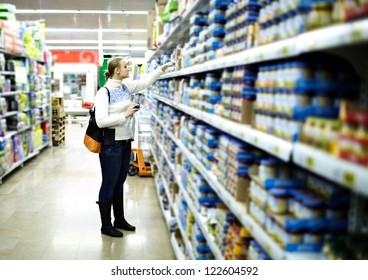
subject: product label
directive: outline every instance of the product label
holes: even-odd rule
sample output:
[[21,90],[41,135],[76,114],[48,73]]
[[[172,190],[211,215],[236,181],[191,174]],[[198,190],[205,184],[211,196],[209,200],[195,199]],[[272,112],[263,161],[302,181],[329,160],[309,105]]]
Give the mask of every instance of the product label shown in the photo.
[[354,188],[355,186],[356,178],[354,173],[350,171],[346,170],[343,173],[343,184],[351,188]]

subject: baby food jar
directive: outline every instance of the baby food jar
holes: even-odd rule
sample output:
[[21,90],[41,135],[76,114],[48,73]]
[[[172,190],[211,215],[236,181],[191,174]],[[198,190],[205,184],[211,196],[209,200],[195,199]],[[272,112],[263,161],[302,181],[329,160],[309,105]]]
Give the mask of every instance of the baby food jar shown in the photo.
[[267,159],[261,160],[260,164],[259,169],[258,175],[262,181],[269,179],[275,178],[277,173],[277,161],[278,160],[270,158],[272,159]]
[[325,213],[325,208],[323,200],[321,198],[309,195],[303,198],[301,202],[302,207],[301,208],[300,214],[300,218],[304,218],[308,219],[319,218],[323,217]]
[[290,197],[288,192],[286,189],[278,188],[274,188],[269,191],[268,201],[267,202],[268,209],[272,212],[276,214],[284,214],[288,212],[288,203],[289,197]]

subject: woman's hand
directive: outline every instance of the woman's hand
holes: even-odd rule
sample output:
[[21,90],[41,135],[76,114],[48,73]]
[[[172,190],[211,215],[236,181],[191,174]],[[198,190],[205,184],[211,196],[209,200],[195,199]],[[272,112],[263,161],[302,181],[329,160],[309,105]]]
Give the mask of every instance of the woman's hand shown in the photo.
[[164,64],[160,67],[163,72],[165,72],[167,69],[168,68],[174,65],[174,63],[173,62],[169,62]]
[[136,103],[131,103],[128,108],[126,112],[125,110],[125,118],[127,118],[134,114],[135,113],[139,110],[139,105]]

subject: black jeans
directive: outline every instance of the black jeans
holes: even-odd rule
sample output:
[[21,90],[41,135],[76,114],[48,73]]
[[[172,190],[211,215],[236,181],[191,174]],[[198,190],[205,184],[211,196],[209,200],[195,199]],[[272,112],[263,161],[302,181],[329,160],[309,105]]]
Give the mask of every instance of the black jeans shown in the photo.
[[103,145],[101,152],[99,155],[102,174],[102,182],[99,194],[99,201],[107,201],[112,202],[114,198],[123,198],[123,185],[125,181],[127,176],[130,163],[131,147],[131,140],[123,140],[121,141],[117,141],[112,145]]

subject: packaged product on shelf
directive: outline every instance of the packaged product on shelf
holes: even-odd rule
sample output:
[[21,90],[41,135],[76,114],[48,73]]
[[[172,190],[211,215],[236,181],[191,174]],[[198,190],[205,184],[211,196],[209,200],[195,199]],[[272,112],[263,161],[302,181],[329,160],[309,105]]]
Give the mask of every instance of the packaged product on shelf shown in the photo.
[[358,110],[356,111],[348,111],[345,119],[342,124],[341,130],[339,131],[338,142],[339,157],[343,159],[367,166],[368,164],[368,112],[365,110]]
[[214,234],[215,242],[218,247],[222,253],[224,255],[226,243],[226,237],[229,229],[231,225],[235,220],[235,217],[227,207],[227,206],[222,203],[218,203],[214,218],[215,229]]
[[224,260],[244,260],[248,258],[249,249],[249,245],[252,238],[247,230],[243,227],[234,222],[229,228],[226,238],[226,246],[224,250]]
[[211,250],[207,244],[205,237],[202,232],[198,224],[196,222],[192,230],[191,236],[192,236],[191,240],[191,244],[193,249],[194,257],[197,260],[213,260],[214,258],[213,254],[212,254]]
[[271,258],[267,253],[255,240],[251,240],[249,244],[248,257],[249,260],[271,260]]
[[256,1],[241,1],[236,3],[232,2],[228,7],[226,11],[226,17],[225,34],[224,43],[225,41],[224,53],[225,55],[234,53],[239,52],[252,47],[253,43],[253,24],[257,19],[259,15],[259,7]]
[[307,17],[306,26],[306,30],[311,30],[329,25],[333,23],[333,4],[336,0],[320,0],[318,1],[313,1],[311,5],[311,10],[308,15]]
[[[307,117],[324,117],[332,119],[336,119],[339,114],[339,110],[340,104],[343,99],[352,99],[356,98],[359,86],[356,76],[351,68],[344,60],[326,56],[316,56],[320,59],[317,61],[315,57],[307,62],[306,58],[296,61],[292,61],[285,63],[260,67],[256,85],[257,92],[255,126],[259,130],[272,134],[290,141],[294,141],[298,139],[303,123]],[[329,123],[329,130],[336,130],[335,124]]]
[[353,0],[355,1],[345,0],[337,0],[335,4],[334,5],[334,12],[333,16],[335,21],[339,22],[347,20],[352,20],[365,17],[368,15],[368,4],[366,0],[359,1]]
[[298,169],[294,170],[293,175],[287,179],[278,178],[279,170],[274,170],[269,174],[270,178],[263,181],[259,179],[254,170],[252,168],[251,173],[252,181],[250,187],[250,196],[249,213],[287,252],[311,252],[320,253],[324,243],[325,237],[332,234],[337,235],[345,233],[347,229],[347,216],[350,198],[349,192],[323,180],[310,175],[306,176]]

